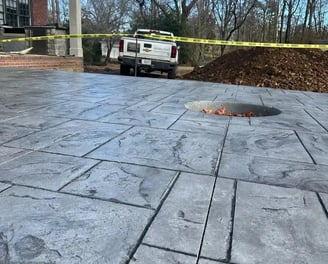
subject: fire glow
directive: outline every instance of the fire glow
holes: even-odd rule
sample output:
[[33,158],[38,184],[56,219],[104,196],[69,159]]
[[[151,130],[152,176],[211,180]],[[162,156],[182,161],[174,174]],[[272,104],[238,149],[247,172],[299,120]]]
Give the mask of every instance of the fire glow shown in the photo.
[[207,109],[203,109],[202,111],[207,114],[211,114],[218,115],[227,116],[244,117],[254,117],[256,116],[253,112],[249,111],[243,113],[229,112],[228,112],[224,106],[220,108],[219,108],[216,110]]

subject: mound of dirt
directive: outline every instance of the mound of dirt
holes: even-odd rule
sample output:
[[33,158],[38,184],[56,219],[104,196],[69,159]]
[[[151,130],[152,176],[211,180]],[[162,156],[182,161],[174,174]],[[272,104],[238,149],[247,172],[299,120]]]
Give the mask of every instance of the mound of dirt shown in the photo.
[[254,48],[250,49],[240,49],[222,56],[203,67],[196,69],[182,77],[184,79],[243,85],[278,88],[319,92],[328,92],[328,52],[320,50],[308,49],[282,49],[260,48]]

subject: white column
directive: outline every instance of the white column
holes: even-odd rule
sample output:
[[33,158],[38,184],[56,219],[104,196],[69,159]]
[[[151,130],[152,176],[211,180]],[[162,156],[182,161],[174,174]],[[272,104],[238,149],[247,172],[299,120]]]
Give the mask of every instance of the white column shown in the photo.
[[[81,34],[81,7],[80,0],[69,0],[69,20],[70,34]],[[81,38],[70,38],[70,55],[73,55],[77,57],[83,57],[82,40]]]

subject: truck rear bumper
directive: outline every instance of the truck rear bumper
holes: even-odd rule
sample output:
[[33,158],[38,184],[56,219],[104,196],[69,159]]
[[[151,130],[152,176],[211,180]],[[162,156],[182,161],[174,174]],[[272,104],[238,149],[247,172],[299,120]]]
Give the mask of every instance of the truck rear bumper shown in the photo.
[[[146,64],[142,63],[144,58],[138,58],[137,59],[137,67],[140,69],[142,69],[146,71],[156,71],[156,70],[164,72],[168,72],[173,70],[178,66],[176,65],[178,64],[165,61],[155,60],[150,60],[151,61],[151,64]],[[137,58],[132,57],[118,57],[118,61],[122,64],[127,65],[134,68],[135,66],[135,59]],[[150,59],[146,59],[145,57],[145,61]]]

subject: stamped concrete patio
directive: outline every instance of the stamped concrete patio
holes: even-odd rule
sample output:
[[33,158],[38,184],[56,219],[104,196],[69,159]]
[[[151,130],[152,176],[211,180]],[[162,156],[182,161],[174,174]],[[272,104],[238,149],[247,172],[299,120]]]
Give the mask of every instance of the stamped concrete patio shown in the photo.
[[[328,94],[205,83],[190,81],[142,78],[54,71],[0,69],[0,264],[30,264],[51,263],[70,264],[83,263],[116,264],[120,263],[143,264],[196,264],[234,263],[243,264],[324,264],[328,263]],[[279,116],[245,118],[208,115],[186,109],[183,104],[198,100],[249,103],[276,107],[282,111]]]

